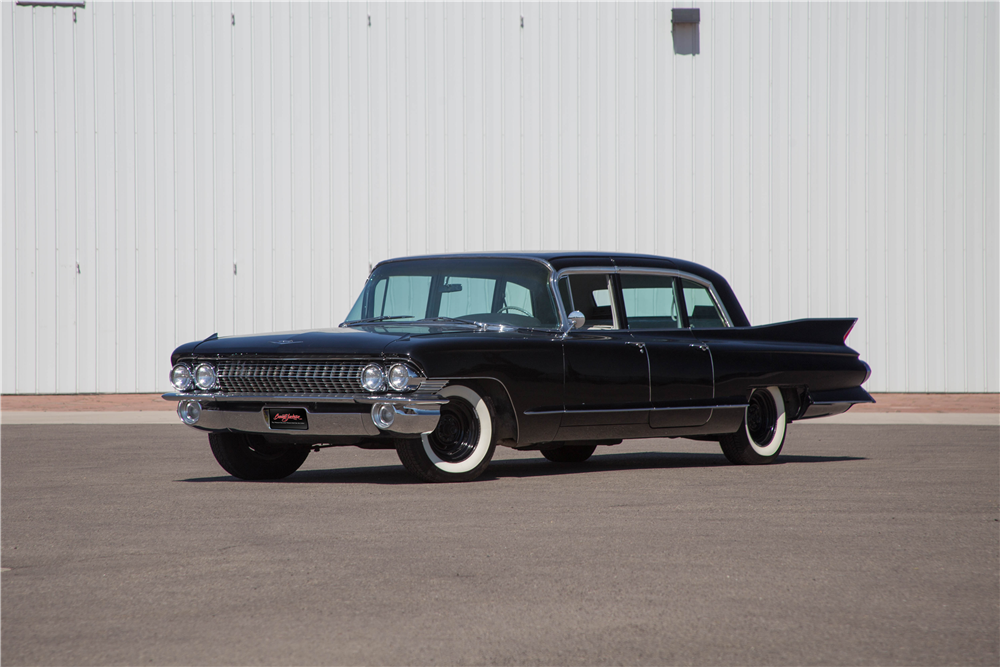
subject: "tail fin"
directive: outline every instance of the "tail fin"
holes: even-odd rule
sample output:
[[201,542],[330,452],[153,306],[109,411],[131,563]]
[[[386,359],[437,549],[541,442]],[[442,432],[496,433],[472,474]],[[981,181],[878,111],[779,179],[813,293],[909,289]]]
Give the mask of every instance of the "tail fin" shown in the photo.
[[807,343],[817,343],[839,345],[845,345],[847,337],[857,322],[857,318],[811,318],[751,327],[755,334],[753,337],[763,340],[770,340]]

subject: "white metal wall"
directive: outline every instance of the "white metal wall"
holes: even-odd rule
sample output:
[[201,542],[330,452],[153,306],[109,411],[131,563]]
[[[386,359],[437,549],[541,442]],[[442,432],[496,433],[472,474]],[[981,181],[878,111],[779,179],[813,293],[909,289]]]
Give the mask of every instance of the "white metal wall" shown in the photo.
[[209,335],[336,325],[345,316],[373,261],[406,254],[485,249],[599,249],[658,253],[703,262],[728,276],[754,324],[804,317],[859,316],[849,341],[873,367],[872,391],[999,391],[998,3],[701,4],[700,55],[674,55],[669,4],[201,4],[87,4],[86,9],[27,7],[2,4],[3,130],[3,393],[126,392],[166,390],[169,353],[176,344]]

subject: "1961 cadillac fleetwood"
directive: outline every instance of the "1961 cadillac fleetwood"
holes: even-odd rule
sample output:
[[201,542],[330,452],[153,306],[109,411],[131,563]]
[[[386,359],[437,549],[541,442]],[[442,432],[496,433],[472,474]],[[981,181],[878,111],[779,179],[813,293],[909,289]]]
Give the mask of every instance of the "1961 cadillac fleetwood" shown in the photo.
[[809,319],[752,327],[725,278],[704,267],[687,261],[644,255],[568,252],[563,253],[477,254],[404,258],[378,263],[344,324],[330,329],[209,338],[179,346],[172,355],[171,383],[177,391],[163,396],[178,403],[178,414],[185,424],[207,431],[215,458],[227,472],[242,479],[277,479],[296,472],[310,452],[332,446],[395,449],[406,470],[427,481],[472,481],[488,466],[497,445],[539,452],[553,462],[583,462],[601,445],[615,445],[624,439],[678,437],[718,441],[726,458],[734,464],[770,464],[780,455],[789,422],[842,413],[854,404],[874,401],[862,387],[871,370],[845,342],[856,319]]

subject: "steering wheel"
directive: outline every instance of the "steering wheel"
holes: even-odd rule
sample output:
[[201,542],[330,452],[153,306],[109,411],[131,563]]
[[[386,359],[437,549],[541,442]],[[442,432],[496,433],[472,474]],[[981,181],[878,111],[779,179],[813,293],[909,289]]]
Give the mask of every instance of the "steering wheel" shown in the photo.
[[511,306],[507,305],[509,306],[505,306],[498,311],[500,313],[506,313],[512,311],[523,314],[524,316],[531,317],[530,313],[523,309],[515,306]]

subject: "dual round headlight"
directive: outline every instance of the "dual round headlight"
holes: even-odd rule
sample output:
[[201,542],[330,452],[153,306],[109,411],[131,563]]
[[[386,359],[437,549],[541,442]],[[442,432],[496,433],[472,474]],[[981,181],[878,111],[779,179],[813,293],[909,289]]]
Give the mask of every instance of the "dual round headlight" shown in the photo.
[[177,364],[172,369],[170,375],[170,383],[179,391],[186,391],[190,389],[195,381],[190,367],[185,364]]
[[217,385],[217,376],[215,368],[211,364],[203,363],[197,366],[194,371],[195,383],[201,390],[209,390],[214,389]]
[[400,392],[413,390],[418,386],[420,377],[411,367],[402,363],[397,363],[390,366],[387,373],[379,364],[370,364],[362,370],[360,381],[365,390],[372,392],[382,391],[387,388]]
[[179,391],[188,391],[195,386],[202,390],[210,390],[216,388],[218,384],[218,377],[215,369],[211,364],[203,363],[197,365],[193,371],[187,364],[181,363],[174,366],[170,374],[171,384]]

